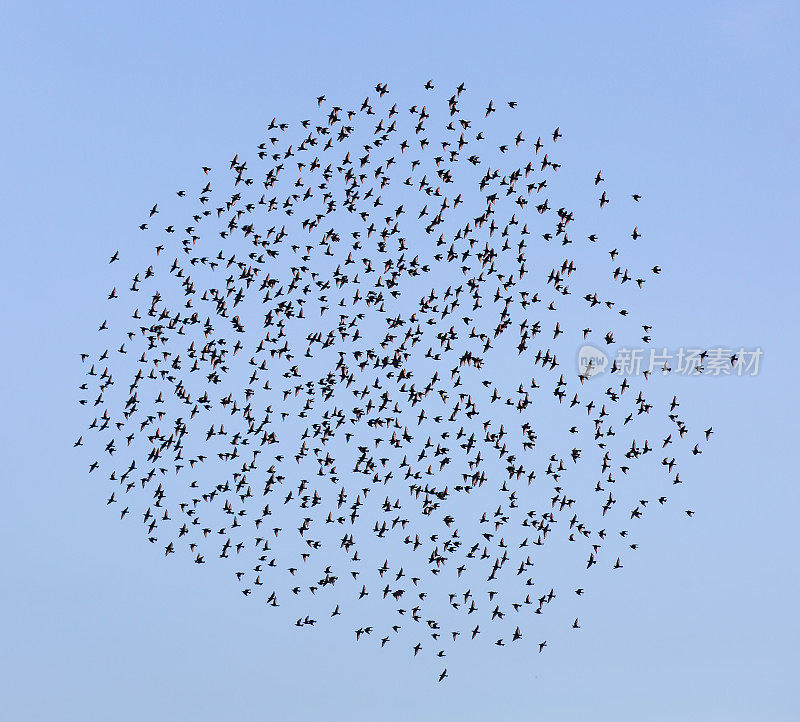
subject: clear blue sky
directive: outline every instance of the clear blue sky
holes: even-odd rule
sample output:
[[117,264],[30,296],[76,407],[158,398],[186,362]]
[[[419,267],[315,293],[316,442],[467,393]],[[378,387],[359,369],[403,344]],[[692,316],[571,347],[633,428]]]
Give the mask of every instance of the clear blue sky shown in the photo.
[[[800,500],[795,469],[798,337],[798,96],[800,8],[795,2],[731,2],[695,3],[507,3],[500,8],[472,2],[414,3],[6,3],[0,32],[0,201],[3,211],[2,356],[2,565],[0,691],[3,718],[11,720],[425,720],[797,720],[800,707],[800,580],[795,529]],[[180,188],[203,162],[213,166],[258,142],[271,117],[304,118],[317,94],[354,102],[378,81],[409,93],[429,78],[452,88],[462,80],[480,95],[518,98],[523,127],[564,130],[571,154],[610,169],[647,195],[638,219],[656,236],[668,282],[655,286],[648,300],[657,307],[659,337],[668,345],[761,346],[765,354],[756,378],[685,379],[680,394],[713,421],[716,442],[694,463],[693,518],[654,517],[641,534],[641,552],[583,608],[580,631],[541,656],[511,647],[440,685],[399,654],[354,645],[332,631],[300,636],[245,600],[221,568],[169,563],[131,526],[121,525],[71,447],[84,418],[73,402],[80,374],[78,354],[94,335],[111,251],[135,242],[141,211]]]

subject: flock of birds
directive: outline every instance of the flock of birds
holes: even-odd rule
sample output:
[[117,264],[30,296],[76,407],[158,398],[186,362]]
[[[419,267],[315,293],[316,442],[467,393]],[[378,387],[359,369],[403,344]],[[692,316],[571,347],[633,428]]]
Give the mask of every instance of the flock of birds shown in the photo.
[[[601,248],[604,235],[551,197],[561,165],[555,160],[561,129],[537,138],[513,131],[505,143],[490,140],[514,123],[515,100],[471,105],[464,85],[440,96],[430,80],[422,102],[399,108],[384,83],[349,110],[317,97],[318,119],[291,124],[272,119],[252,161],[235,155],[219,173],[203,165],[199,184],[148,210],[139,228],[153,238],[154,256],[111,290],[96,352],[82,354],[81,402],[89,411],[88,431],[74,445],[93,449],[87,471],[107,477],[107,504],[165,554],[228,565],[243,594],[271,608],[290,605],[298,627],[307,628],[341,617],[356,641],[405,646],[409,654],[445,657],[466,640],[503,647],[530,638],[540,653],[548,645],[543,615],[558,616],[558,599],[583,597],[600,569],[616,574],[636,547],[636,525],[670,499],[681,480],[678,460],[698,454],[713,430],[690,431],[673,394],[647,382],[669,372],[596,376],[578,368],[573,355],[583,342],[610,349],[623,337],[651,345],[651,325],[627,312],[660,266],[634,271],[640,228],[608,231],[613,247]],[[610,205],[637,204],[641,194],[612,194],[600,171],[586,183],[598,224]],[[181,220],[161,221],[167,204]],[[557,624],[581,628],[573,613]],[[108,263],[124,265],[117,250]]]

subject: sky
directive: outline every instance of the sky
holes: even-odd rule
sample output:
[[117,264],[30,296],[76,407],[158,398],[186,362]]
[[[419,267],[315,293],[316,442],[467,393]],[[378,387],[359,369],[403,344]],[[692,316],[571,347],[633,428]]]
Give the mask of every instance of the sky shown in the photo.
[[[795,217],[800,149],[797,139],[800,6],[793,2],[701,2],[697,3],[365,3],[5,3],[0,38],[0,165],[4,270],[0,304],[4,334],[0,364],[3,502],[0,514],[2,558],[0,697],[9,720],[278,720],[531,719],[540,720],[796,720],[800,703],[800,583],[796,547],[797,474],[788,452],[796,447],[798,275],[800,256]],[[538,656],[530,645],[472,663],[442,685],[397,653],[359,646],[332,631],[302,636],[247,602],[218,567],[173,564],[106,508],[106,495],[71,448],[85,420],[75,400],[82,371],[78,355],[94,336],[108,284],[108,255],[136,243],[141,213],[197,175],[200,164],[217,165],[260,142],[271,117],[305,118],[319,94],[356,104],[379,81],[402,93],[416,93],[427,79],[452,88],[462,81],[480,97],[514,97],[531,135],[561,126],[568,161],[601,168],[646,195],[638,211],[666,276],[647,296],[665,346],[722,345],[764,350],[757,377],[680,379],[681,402],[714,422],[714,441],[693,464],[692,519],[675,515],[651,519],[641,533],[640,552],[611,583],[601,582],[582,614],[582,629]]]

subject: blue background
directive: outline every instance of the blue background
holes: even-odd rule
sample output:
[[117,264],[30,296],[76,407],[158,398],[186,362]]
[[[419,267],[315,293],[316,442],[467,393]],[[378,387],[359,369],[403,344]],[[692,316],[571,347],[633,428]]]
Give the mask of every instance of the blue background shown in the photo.
[[[429,719],[656,720],[796,720],[800,714],[800,593],[795,529],[800,499],[795,465],[798,338],[798,92],[800,8],[795,2],[684,3],[286,3],[5,3],[0,31],[0,202],[2,206],[2,440],[0,717],[11,720]],[[545,655],[512,646],[441,684],[399,653],[351,644],[324,629],[310,635],[275,624],[259,605],[248,604],[220,568],[170,563],[132,527],[120,524],[71,448],[84,419],[74,402],[81,371],[77,354],[92,336],[108,284],[107,257],[133,241],[142,211],[183,184],[201,163],[216,166],[259,141],[271,117],[304,118],[318,94],[355,104],[378,81],[415,94],[428,77],[449,88],[464,80],[471,92],[520,100],[521,128],[563,129],[572,153],[610,170],[647,195],[638,218],[656,237],[668,282],[655,285],[649,299],[659,310],[659,339],[667,345],[762,346],[763,366],[756,378],[685,379],[682,403],[700,405],[715,427],[714,443],[694,462],[693,520],[662,516],[643,527],[640,553],[582,609],[581,634],[567,635]]]

